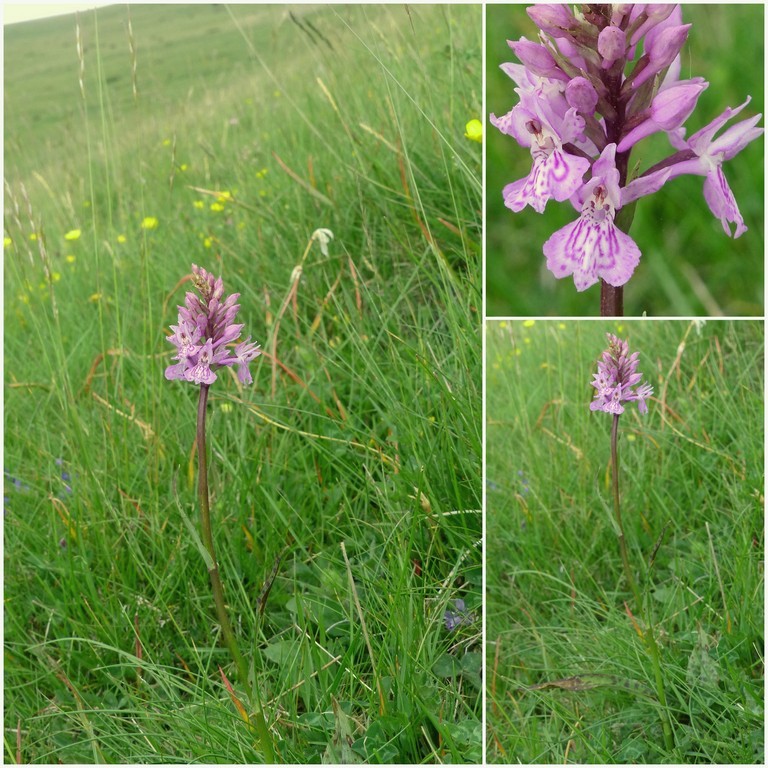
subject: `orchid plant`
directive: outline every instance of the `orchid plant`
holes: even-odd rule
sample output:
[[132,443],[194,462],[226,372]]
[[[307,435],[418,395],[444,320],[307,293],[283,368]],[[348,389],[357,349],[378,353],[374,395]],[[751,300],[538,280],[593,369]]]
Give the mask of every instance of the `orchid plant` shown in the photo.
[[199,387],[196,440],[198,460],[198,497],[200,506],[203,555],[208,569],[217,615],[223,636],[237,669],[241,684],[247,687],[255,710],[253,724],[241,704],[239,708],[247,723],[255,729],[267,763],[275,763],[274,747],[262,710],[257,682],[249,686],[248,666],[240,650],[227,613],[224,591],[215,551],[211,518],[207,466],[206,417],[209,388],[218,379],[217,370],[236,366],[238,379],[242,385],[253,383],[248,364],[261,354],[261,348],[249,338],[230,347],[240,337],[244,324],[234,323],[240,307],[237,303],[240,294],[224,295],[223,280],[192,264],[192,282],[198,293],[186,292],[184,306],[178,306],[178,324],[170,326],[173,334],[166,338],[175,348],[174,363],[165,369],[165,378],[171,380],[180,380]]
[[[490,115],[490,123],[531,152],[532,166],[529,175],[503,187],[504,204],[516,213],[528,206],[542,214],[549,200],[569,201],[580,215],[553,235],[542,245],[548,268],[557,279],[572,276],[578,292],[601,282],[601,315],[623,315],[623,286],[630,280],[641,259],[641,250],[628,233],[637,199],[660,191],[666,183],[683,174],[702,175],[704,199],[728,236],[736,238],[748,231],[723,171],[723,165],[763,133],[759,114],[740,121],[715,136],[750,103],[750,96],[736,108],[727,107],[718,117],[688,137],[684,126],[708,84],[702,77],[681,79],[681,51],[692,25],[683,23],[680,4],[586,4],[578,6],[539,4],[526,9],[539,31],[539,40],[507,41],[521,64],[505,63],[500,67],[515,83],[519,101],[505,116]],[[672,148],[668,156],[639,172],[630,172],[630,153],[646,136],[664,132]]]
[[[653,667],[657,699],[659,703],[662,732],[666,748],[671,751],[674,747],[674,737],[671,723],[667,710],[667,702],[659,652],[650,618],[650,612],[646,612],[642,597],[630,563],[621,511],[618,449],[619,421],[626,408],[622,403],[637,402],[639,412],[645,415],[648,411],[647,401],[653,394],[653,387],[647,383],[639,384],[643,377],[638,370],[639,356],[637,352],[630,354],[628,342],[612,334],[607,334],[608,344],[597,364],[597,373],[593,374],[592,385],[596,390],[589,408],[593,411],[605,412],[612,415],[611,441],[611,470],[614,514],[618,536],[619,548],[626,580],[634,599],[635,612],[647,626],[641,628],[635,621],[635,628],[642,637]],[[632,616],[627,606],[627,613]]]

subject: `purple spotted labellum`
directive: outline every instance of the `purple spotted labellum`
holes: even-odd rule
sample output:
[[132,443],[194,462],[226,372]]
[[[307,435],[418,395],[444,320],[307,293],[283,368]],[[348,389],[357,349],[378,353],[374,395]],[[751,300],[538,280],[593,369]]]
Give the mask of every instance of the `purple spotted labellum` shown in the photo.
[[[601,314],[622,314],[622,287],[631,279],[641,260],[641,250],[627,233],[632,220],[632,205],[641,197],[659,192],[666,184],[682,174],[704,175],[704,201],[720,221],[727,236],[740,237],[747,229],[721,166],[765,132],[758,124],[760,114],[737,123],[715,138],[716,134],[749,103],[749,98],[739,107],[729,109],[686,139],[686,125],[708,84],[701,76],[680,80],[681,52],[693,29],[683,21],[683,6],[668,4],[586,4],[577,6],[541,4],[526,9],[538,32],[537,40],[507,41],[521,64],[505,63],[500,67],[514,81],[518,102],[504,116],[489,115],[491,124],[530,151],[532,163],[529,175],[503,186],[504,205],[518,213],[528,206],[543,214],[549,201],[572,203],[579,217],[550,237],[543,246],[547,267],[556,278],[572,276],[578,292],[601,282]],[[650,135],[665,133],[672,150],[666,157],[643,170],[642,163],[649,153],[640,153],[638,163],[629,159],[634,148]]]

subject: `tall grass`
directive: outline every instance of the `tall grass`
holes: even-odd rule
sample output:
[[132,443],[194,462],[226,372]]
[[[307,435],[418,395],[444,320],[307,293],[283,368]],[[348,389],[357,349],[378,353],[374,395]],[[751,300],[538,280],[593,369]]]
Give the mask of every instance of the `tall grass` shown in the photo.
[[[557,763],[763,763],[763,391],[764,329],[758,322],[597,321],[489,322],[487,334],[487,516],[488,762]],[[624,573],[612,512],[609,419],[588,409],[594,391],[589,383],[608,331],[629,339],[631,349],[640,353],[640,370],[655,388],[647,416],[627,409],[620,425],[623,522],[632,566],[657,640],[675,749],[664,747],[652,661],[647,652]]]
[[[162,378],[172,350],[165,339],[192,262],[223,276],[227,290],[241,293],[241,318],[263,346],[249,390],[222,375],[210,395],[208,441],[214,534],[235,632],[252,670],[282,761],[477,762],[480,758],[480,622],[447,632],[442,616],[459,596],[476,615],[480,605],[480,146],[464,139],[464,125],[480,111],[480,6],[150,6],[114,8],[6,29],[6,59],[37,51],[36,68],[6,66],[5,338],[5,699],[6,759],[28,762],[258,762],[262,757],[218,670],[235,679],[215,621],[205,565],[195,540],[195,388]],[[322,226],[335,233],[326,256],[311,235]]]

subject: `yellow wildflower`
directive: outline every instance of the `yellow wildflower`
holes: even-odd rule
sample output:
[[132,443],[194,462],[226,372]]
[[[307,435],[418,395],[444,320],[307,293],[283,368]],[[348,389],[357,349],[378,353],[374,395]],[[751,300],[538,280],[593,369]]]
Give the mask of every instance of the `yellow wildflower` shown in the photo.
[[535,324],[535,320],[531,319],[528,319],[523,322],[523,327],[528,328],[532,327]]
[[65,259],[67,263],[72,264],[76,261],[76,257],[75,256],[70,254],[70,255],[65,256]]
[[466,124],[464,136],[468,139],[482,144],[483,136],[483,127],[481,121],[477,119],[472,119]]
[[188,165],[185,163],[184,163],[179,166],[179,170],[182,172],[184,172],[188,169]]
[[203,239],[203,244],[205,248],[210,248],[212,244],[212,238],[208,237],[207,237]]
[[141,228],[147,230],[156,229],[159,223],[157,217],[145,217],[141,224]]
[[93,294],[89,297],[89,301],[94,302],[95,302],[99,301],[102,297],[102,293],[98,292]]
[[220,203],[231,201],[233,198],[232,193],[228,191],[223,191],[219,193],[217,200]]
[[6,236],[4,238],[3,247],[6,248],[11,246],[13,242],[11,238]]
[[193,202],[193,206],[198,209],[203,209],[204,207],[204,202],[201,200],[196,200]]
[[216,202],[210,205],[210,210],[216,212],[220,212],[224,210],[225,210],[225,206],[220,203]]
[[81,235],[81,229],[74,229],[67,232],[64,236],[65,240],[70,241],[75,241],[79,239]]
[[119,234],[116,239],[119,244],[123,244],[127,242],[127,239],[125,235],[121,234]]
[[61,279],[61,274],[58,272],[52,272],[51,275],[52,282],[56,283],[60,281]]
[[38,237],[37,233],[31,233],[29,236],[29,240],[33,242],[37,241]]

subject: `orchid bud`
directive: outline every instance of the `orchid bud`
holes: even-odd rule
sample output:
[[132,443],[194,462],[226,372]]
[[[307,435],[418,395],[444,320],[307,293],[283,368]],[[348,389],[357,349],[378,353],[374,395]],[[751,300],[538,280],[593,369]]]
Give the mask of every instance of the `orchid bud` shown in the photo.
[[661,31],[658,36],[654,36],[651,40],[646,39],[646,50],[643,59],[647,60],[648,64],[633,81],[632,87],[636,89],[652,77],[670,65],[678,55],[687,38],[691,25],[687,24],[667,28]]
[[569,32],[575,30],[578,24],[571,11],[567,6],[555,4],[543,4],[530,7],[526,9],[527,14],[540,30],[555,38],[567,37]]
[[508,41],[508,44],[520,61],[534,74],[543,77],[568,80],[568,78],[557,65],[551,53],[542,45],[523,38],[519,41]]
[[597,92],[593,85],[585,77],[577,77],[570,80],[565,90],[566,101],[571,107],[584,114],[593,114],[595,110],[599,97]]
[[666,131],[673,130],[681,126],[694,110],[700,94],[708,87],[708,83],[701,78],[694,78],[687,81],[682,81],[659,92],[650,106],[652,119],[657,123],[659,127]]
[[708,87],[708,83],[702,78],[698,77],[686,81],[682,81],[666,88],[657,94],[647,112],[647,118],[625,135],[619,143],[617,148],[620,153],[629,149],[640,140],[660,130],[672,131],[680,127],[690,115],[695,107],[700,94]]
[[626,52],[626,40],[625,33],[617,27],[613,26],[608,26],[601,31],[598,38],[598,51],[603,60],[602,65],[604,69],[610,68],[616,60],[623,58]]
[[647,33],[657,25],[666,20],[675,10],[678,6],[675,4],[646,4],[643,8],[644,19],[638,28],[631,32],[631,44],[634,45]]

